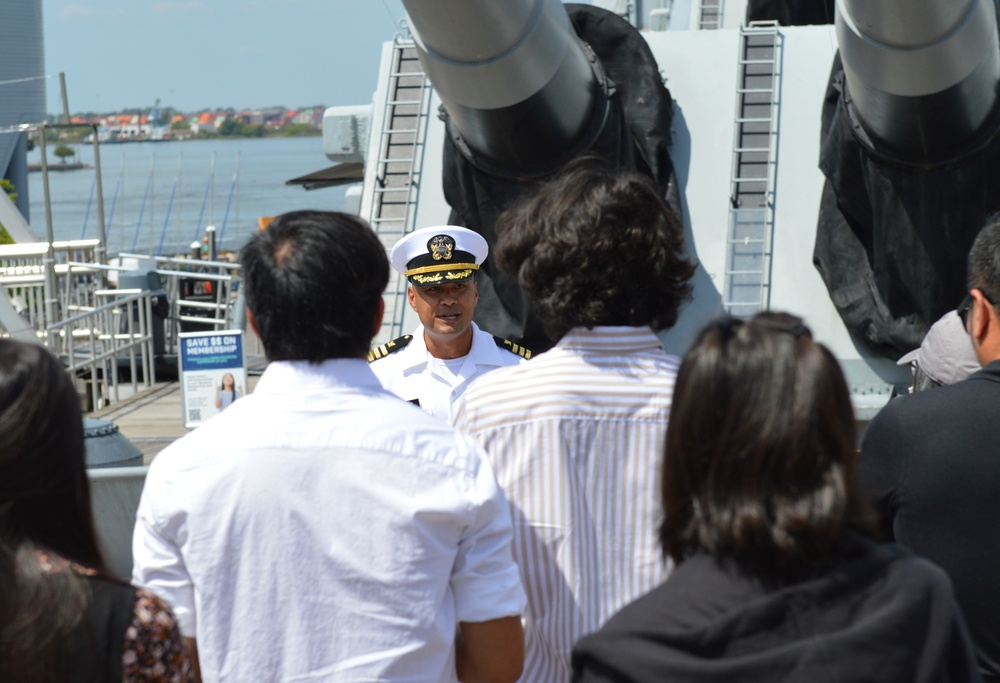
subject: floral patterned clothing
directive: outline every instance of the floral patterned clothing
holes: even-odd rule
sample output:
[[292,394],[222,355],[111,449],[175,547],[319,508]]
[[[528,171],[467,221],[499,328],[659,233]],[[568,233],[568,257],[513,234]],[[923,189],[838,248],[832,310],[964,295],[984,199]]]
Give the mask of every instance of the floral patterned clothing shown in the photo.
[[[188,683],[194,680],[191,665],[186,655],[178,625],[169,607],[151,592],[99,574],[94,570],[45,553],[36,552],[42,570],[51,573],[69,571],[86,578],[92,589],[91,603],[88,607],[88,613],[78,628],[91,629],[96,623],[97,627],[87,638],[100,640],[101,633],[111,633],[116,638],[122,631],[116,624],[125,624],[120,651],[121,659],[109,668],[113,671],[120,670],[122,683]],[[70,670],[71,681],[81,675],[88,680],[92,680],[89,672]],[[121,615],[119,606],[131,607],[131,614]],[[97,603],[112,602],[117,604],[110,606]],[[77,662],[71,655],[71,662]]]

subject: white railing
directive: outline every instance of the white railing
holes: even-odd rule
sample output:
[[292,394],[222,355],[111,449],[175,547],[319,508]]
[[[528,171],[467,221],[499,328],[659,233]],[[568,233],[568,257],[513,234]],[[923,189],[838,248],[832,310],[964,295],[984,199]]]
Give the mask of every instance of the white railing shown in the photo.
[[44,242],[32,243],[12,244],[0,246],[0,296],[4,296],[29,326],[36,331],[44,330],[47,322],[45,301],[46,291],[46,279],[45,262],[49,253],[49,244]]
[[145,389],[155,384],[155,369],[152,328],[152,297],[150,291],[132,290],[98,290],[94,296],[107,301],[91,310],[77,314],[48,327],[45,333],[45,344],[54,354],[63,359],[67,369],[73,376],[87,381],[92,410],[120,400],[119,385],[119,361],[128,361],[132,394],[139,390],[140,383]]
[[[219,261],[206,261],[169,257],[155,257],[133,254],[121,254],[119,258],[140,263],[150,263],[156,266],[153,270],[160,277],[161,291],[154,292],[154,296],[164,296],[169,306],[165,312],[164,353],[175,355],[178,350],[178,334],[184,331],[233,329],[242,325],[240,307],[237,303],[237,293],[240,281],[240,265]],[[117,281],[123,272],[136,269],[130,266],[89,264],[68,262],[71,272],[80,266],[104,272],[109,280]]]
[[[98,240],[75,240],[50,244],[43,242],[0,246],[0,298],[5,307],[0,319],[7,322],[8,333],[39,339],[64,360],[72,374],[89,382],[88,391],[93,409],[118,400],[118,363],[128,363],[133,392],[141,376],[144,387],[153,384],[156,356],[177,356],[181,331],[218,330],[244,328],[244,304],[239,296],[240,266],[231,262],[121,254],[119,265],[103,265],[97,258]],[[123,272],[142,269],[145,264],[153,266],[161,284],[143,282],[138,289],[106,289],[106,283],[119,281]],[[256,336],[247,331],[246,354],[255,363],[265,356]],[[0,336],[5,335],[4,324],[0,322]]]

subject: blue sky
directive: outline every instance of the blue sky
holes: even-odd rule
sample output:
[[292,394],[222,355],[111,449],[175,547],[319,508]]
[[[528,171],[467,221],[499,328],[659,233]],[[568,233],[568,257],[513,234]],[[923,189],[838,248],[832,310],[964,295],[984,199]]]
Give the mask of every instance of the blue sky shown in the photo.
[[[158,97],[163,105],[187,111],[219,107],[251,108],[278,105],[294,108],[317,104],[362,104],[371,101],[382,43],[393,38],[405,13],[399,0],[43,0],[46,73],[65,72],[71,112],[113,111],[128,107],[151,107]],[[47,93],[49,111],[60,110],[58,82],[50,78]]]

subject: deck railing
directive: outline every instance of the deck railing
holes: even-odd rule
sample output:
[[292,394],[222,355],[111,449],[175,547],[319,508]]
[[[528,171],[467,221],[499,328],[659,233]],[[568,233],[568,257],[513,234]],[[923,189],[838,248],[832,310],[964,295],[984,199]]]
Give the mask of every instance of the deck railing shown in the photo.
[[137,392],[140,386],[147,388],[155,384],[155,370],[152,325],[152,292],[137,290],[98,290],[94,295],[105,302],[88,311],[82,312],[49,326],[45,332],[44,342],[49,349],[63,360],[69,372],[86,383],[90,406],[95,410],[120,400],[119,361],[127,362],[132,393]]

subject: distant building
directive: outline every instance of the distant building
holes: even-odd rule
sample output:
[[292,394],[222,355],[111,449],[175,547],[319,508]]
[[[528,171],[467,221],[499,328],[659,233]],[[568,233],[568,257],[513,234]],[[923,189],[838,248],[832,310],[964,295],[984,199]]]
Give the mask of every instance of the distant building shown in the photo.
[[191,123],[192,131],[196,133],[203,131],[210,133],[217,133],[217,126],[221,124],[225,119],[225,115],[217,115],[210,112],[203,112]]
[[[43,122],[46,116],[46,84],[40,77],[45,76],[42,7],[42,0],[16,0],[4,3],[0,25],[0,131],[24,123]],[[27,135],[23,133],[0,132],[0,176],[9,180],[15,185],[18,195],[16,203],[23,215],[27,218],[29,204],[27,174]],[[39,79],[12,83],[8,82],[35,77]]]

